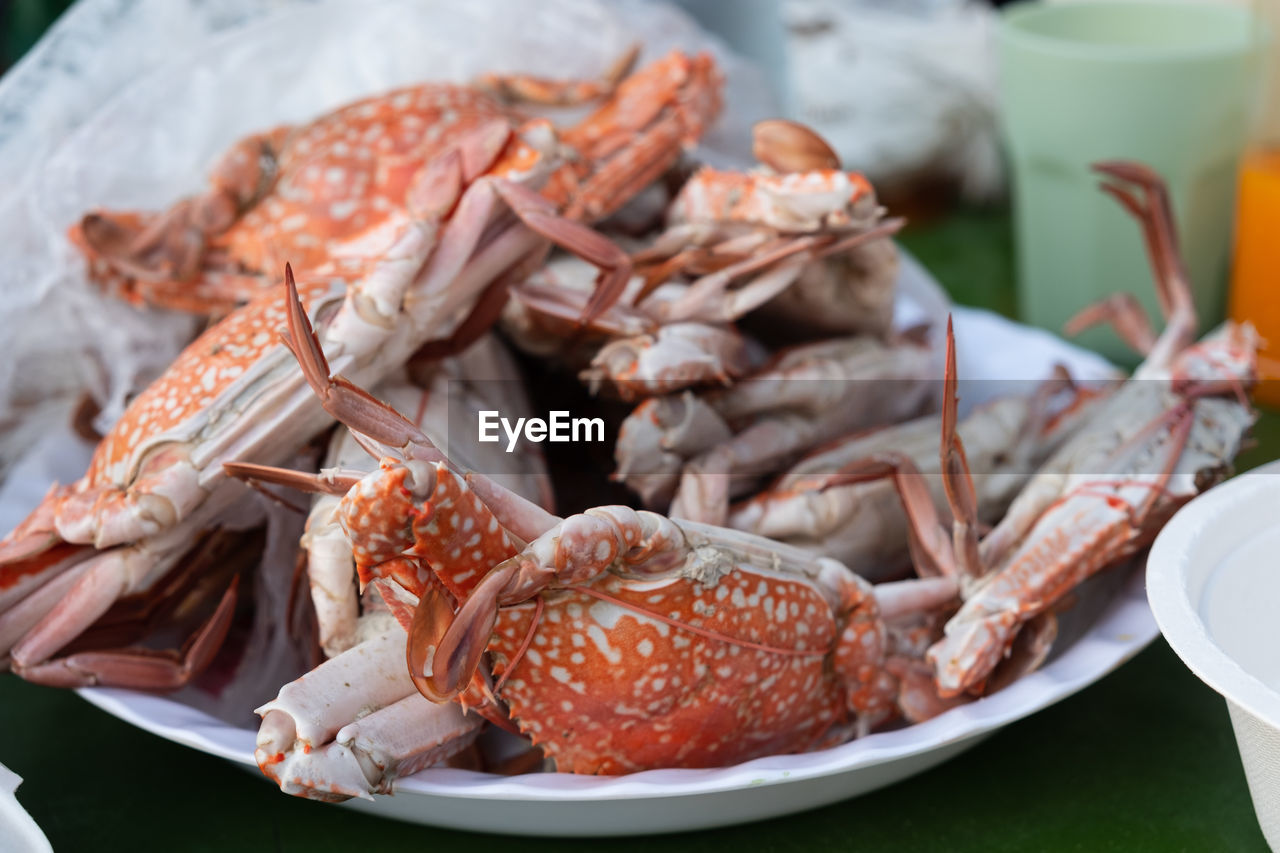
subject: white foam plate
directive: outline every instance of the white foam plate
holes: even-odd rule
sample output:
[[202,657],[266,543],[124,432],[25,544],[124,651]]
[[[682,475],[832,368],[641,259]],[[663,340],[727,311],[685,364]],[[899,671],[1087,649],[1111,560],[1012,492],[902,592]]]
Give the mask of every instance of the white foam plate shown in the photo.
[[1231,701],[1280,730],[1280,671],[1276,657],[1278,631],[1273,607],[1280,598],[1280,575],[1275,565],[1276,507],[1280,492],[1280,460],[1252,470],[1199,496],[1172,517],[1153,545],[1148,595],[1154,616],[1172,648],[1196,675]]
[[1280,598],[1280,574],[1276,570],[1275,554],[1280,535],[1274,516],[1280,493],[1280,460],[1253,470],[1194,499],[1171,519],[1152,545],[1147,593],[1156,620],[1170,645],[1191,671],[1225,698],[1261,832],[1273,850],[1280,849],[1280,670],[1276,654],[1280,633],[1275,616],[1275,604]]

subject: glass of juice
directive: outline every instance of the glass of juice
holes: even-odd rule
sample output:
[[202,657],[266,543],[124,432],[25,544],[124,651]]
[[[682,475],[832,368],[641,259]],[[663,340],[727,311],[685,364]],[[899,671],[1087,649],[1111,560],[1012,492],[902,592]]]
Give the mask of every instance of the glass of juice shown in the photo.
[[1263,338],[1258,360],[1260,380],[1255,396],[1261,404],[1280,409],[1280,146],[1253,152],[1245,159],[1240,176],[1238,213],[1230,299],[1230,316],[1236,322],[1251,322]]

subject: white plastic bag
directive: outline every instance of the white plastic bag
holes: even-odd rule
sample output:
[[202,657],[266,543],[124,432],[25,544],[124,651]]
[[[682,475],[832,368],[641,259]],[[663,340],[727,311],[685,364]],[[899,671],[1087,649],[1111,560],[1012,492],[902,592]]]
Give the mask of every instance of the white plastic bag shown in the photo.
[[0,84],[0,180],[13,189],[0,203],[5,263],[0,264],[0,336],[7,354],[0,362],[0,473],[48,422],[66,417],[79,389],[85,386],[104,403],[103,426],[119,414],[129,395],[161,372],[194,330],[191,318],[134,309],[97,296],[84,281],[81,259],[65,238],[66,229],[93,206],[159,209],[204,186],[205,172],[222,151],[246,133],[311,118],[355,98],[426,79],[465,81],[484,71],[522,71],[555,77],[596,77],[635,41],[644,44],[643,62],[676,47],[715,53],[727,77],[726,114],[705,144],[723,158],[749,158],[749,126],[774,111],[758,71],[732,55],[671,5],[642,1],[548,0],[534,4],[510,0],[392,0],[375,4],[348,0],[232,0],[215,4],[189,0],[81,0]]

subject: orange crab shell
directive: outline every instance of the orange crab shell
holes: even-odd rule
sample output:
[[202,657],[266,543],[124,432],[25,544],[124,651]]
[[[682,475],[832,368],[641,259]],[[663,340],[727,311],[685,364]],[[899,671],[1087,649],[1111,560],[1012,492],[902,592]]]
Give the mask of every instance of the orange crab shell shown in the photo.
[[215,242],[242,266],[255,271],[272,270],[287,260],[300,272],[315,268],[331,257],[336,246],[379,226],[392,213],[403,208],[408,190],[420,168],[459,136],[494,118],[503,118],[508,114],[496,100],[470,87],[445,84],[428,84],[402,89],[349,104],[288,134],[277,156],[277,176],[271,191]]
[[[163,266],[144,274],[123,269],[101,254],[86,232],[91,216],[72,226],[67,236],[86,258],[90,277],[107,291],[135,303],[150,302],[201,313],[228,309],[269,283],[286,261],[302,276],[325,265],[340,247],[361,238],[377,254],[391,239],[384,231],[396,212],[404,209],[413,178],[422,167],[461,135],[495,118],[507,119],[510,114],[496,100],[470,86],[436,83],[404,88],[349,104],[304,125],[281,127],[236,141],[211,170],[209,191],[199,198],[181,200],[166,214],[113,211],[99,213],[92,219],[140,252],[139,240],[200,241],[199,252],[187,255],[182,245],[169,247],[195,268]],[[167,217],[177,215],[191,219],[185,227],[167,226],[158,234],[147,235]]]
[[[654,768],[724,766],[764,755],[801,751],[816,746],[845,715],[845,697],[828,655],[840,632],[830,603],[810,582],[737,568],[709,586],[684,578],[639,582],[608,575],[590,586],[543,592],[544,609],[536,626],[532,621],[538,608],[531,602],[501,610],[489,648],[495,679],[506,679],[499,693],[521,730],[555,759],[559,770],[578,773],[619,774]],[[698,630],[728,636],[736,642],[702,634]],[[531,637],[527,651],[516,660],[526,637]],[[760,646],[792,650],[784,655]]]
[[353,551],[362,584],[375,577],[388,577],[416,597],[421,597],[428,581],[427,565],[455,600],[464,597],[491,567],[517,552],[514,543],[483,504],[467,488],[462,478],[442,462],[434,466],[434,485],[427,497],[418,500],[406,484],[411,471],[401,461],[388,457],[382,460],[379,470],[368,475],[344,497],[339,509],[341,523],[353,543]]
[[[269,350],[280,345],[278,334],[287,322],[284,294],[275,289],[265,292],[206,331],[181,352],[164,374],[137,396],[100,443],[77,490],[110,485],[125,487],[136,477],[143,457],[157,440],[207,411],[210,405]],[[316,300],[336,292],[333,278],[319,277],[298,284],[299,295],[308,311]]]
[[[69,238],[87,259],[90,277],[107,292],[132,301],[203,313],[226,311],[269,282],[265,280],[286,260],[302,275],[322,267],[342,250],[362,252],[368,258],[381,256],[390,244],[395,214],[405,208],[417,174],[459,138],[492,122],[514,131],[530,122],[479,86],[428,82],[345,105],[309,123],[248,136],[233,144],[211,171],[207,192],[178,201],[164,214],[98,210],[70,228]],[[570,218],[596,219],[610,214],[674,163],[683,149],[694,145],[719,110],[722,79],[710,55],[673,52],[617,84],[592,84],[563,90],[585,97],[613,93],[600,109],[557,137],[575,154],[541,189]]]

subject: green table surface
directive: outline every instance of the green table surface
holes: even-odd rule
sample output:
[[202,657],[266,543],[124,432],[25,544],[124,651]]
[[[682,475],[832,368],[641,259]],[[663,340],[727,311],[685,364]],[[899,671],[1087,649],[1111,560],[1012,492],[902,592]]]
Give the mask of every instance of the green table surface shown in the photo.
[[[608,843],[613,850],[644,850],[659,845],[670,851],[757,850],[768,851],[867,850],[1226,851],[1267,850],[1255,819],[1223,699],[1190,674],[1161,639],[1120,669],[1076,695],[1013,725],[940,767],[877,792],[810,812],[733,828],[651,838],[614,839]],[[526,851],[598,848],[600,840],[515,839],[434,829],[368,817],[346,809],[287,797],[261,779],[218,759],[165,741],[100,712],[69,691],[37,687],[3,674],[0,678],[0,761],[25,778],[18,795],[58,850],[106,849],[287,850],[411,849],[425,844],[471,850],[518,846]],[[1006,212],[962,212],[905,234],[903,241],[962,302],[1012,312],[1011,240]],[[1265,412],[1255,430],[1257,445],[1238,461],[1241,470],[1280,456],[1280,415]]]

